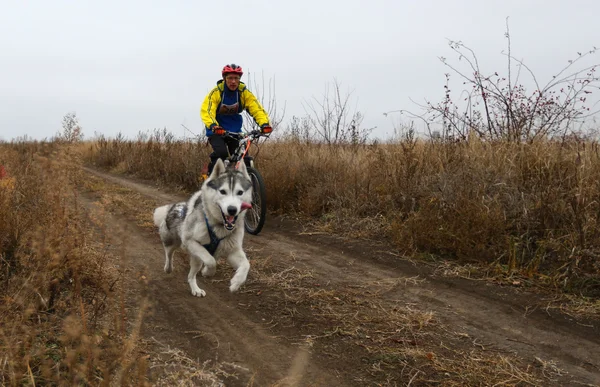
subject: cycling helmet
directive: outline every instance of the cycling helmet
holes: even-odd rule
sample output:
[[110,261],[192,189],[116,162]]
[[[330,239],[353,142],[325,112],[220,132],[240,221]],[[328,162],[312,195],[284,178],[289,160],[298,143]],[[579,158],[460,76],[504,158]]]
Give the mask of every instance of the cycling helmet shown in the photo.
[[240,75],[240,78],[243,74],[243,71],[241,67],[235,64],[229,64],[225,66],[224,66],[222,70],[222,76],[225,77],[226,75],[231,73]]

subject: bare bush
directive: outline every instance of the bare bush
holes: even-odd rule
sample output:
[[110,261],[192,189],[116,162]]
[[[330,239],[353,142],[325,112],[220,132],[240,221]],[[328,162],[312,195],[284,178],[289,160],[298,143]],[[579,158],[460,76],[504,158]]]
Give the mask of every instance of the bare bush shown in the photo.
[[291,120],[288,124],[285,130],[285,137],[286,141],[290,141],[294,143],[310,143],[314,139],[314,135],[311,129],[311,122],[308,116],[299,117],[294,115]]
[[[275,79],[269,79],[267,84],[265,86],[265,80],[264,73],[261,73],[260,84],[258,79],[250,72],[248,75],[248,83],[247,85],[268,113],[270,119],[270,123],[275,133],[277,133],[277,129],[285,117],[286,106],[284,104],[283,108],[280,108],[276,97],[276,86]],[[257,124],[247,111],[245,111],[244,129],[248,131],[259,128]]]
[[309,121],[311,129],[314,133],[316,138],[330,145],[335,144],[351,144],[356,145],[365,144],[370,133],[375,128],[365,128],[361,126],[364,118],[363,114],[355,108],[350,107],[352,92],[342,93],[341,88],[341,83],[335,78],[332,86],[327,83],[324,93],[320,99],[313,97],[311,102],[307,102],[304,106],[307,117],[305,123]]
[[[540,83],[531,69],[522,61],[513,56],[511,49],[511,37],[507,23],[505,35],[507,43],[507,52],[503,52],[507,60],[507,74],[502,75],[497,71],[486,74],[481,67],[475,52],[460,41],[449,41],[449,48],[457,54],[460,61],[466,64],[464,69],[452,64],[444,56],[439,59],[453,72],[445,73],[444,97],[441,102],[426,101],[425,105],[417,104],[426,112],[412,116],[422,118],[431,134],[434,127],[441,128],[441,135],[444,139],[467,140],[472,133],[483,139],[530,143],[541,138],[550,138],[563,137],[570,135],[588,119],[600,111],[591,98],[593,91],[600,87],[600,79],[597,74],[598,64],[576,67],[588,57],[597,53],[596,47],[586,52],[578,52],[576,57],[544,84]],[[457,98],[453,96],[450,82],[452,74],[457,75],[465,88]],[[525,83],[533,84],[533,91],[527,88]],[[527,76],[530,78],[527,83],[522,78]]]

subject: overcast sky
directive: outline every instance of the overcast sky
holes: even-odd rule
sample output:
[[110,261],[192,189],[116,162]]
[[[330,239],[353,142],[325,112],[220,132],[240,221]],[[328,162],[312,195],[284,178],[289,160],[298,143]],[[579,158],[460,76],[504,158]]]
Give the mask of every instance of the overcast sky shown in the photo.
[[600,45],[600,1],[468,0],[459,1],[423,0],[383,0],[221,1],[174,0],[168,1],[126,1],[0,0],[0,137],[6,140],[25,135],[34,138],[50,138],[60,129],[62,117],[69,111],[75,111],[88,138],[96,131],[112,137],[119,132],[131,137],[142,131],[165,127],[179,135],[183,134],[182,123],[198,134],[204,129],[199,116],[200,103],[220,76],[220,69],[227,63],[237,63],[247,71],[276,79],[276,96],[280,106],[287,105],[286,117],[305,114],[302,102],[323,93],[326,84],[336,78],[341,82],[343,91],[354,89],[352,102],[365,114],[364,126],[378,126],[374,133],[379,138],[392,133],[392,120],[382,112],[400,109],[417,110],[411,100],[438,99],[443,96],[444,73],[448,70],[439,62],[440,55],[455,61],[446,39],[460,40],[476,51],[484,71],[503,71],[506,67],[501,51],[505,49],[505,17],[509,17],[513,54],[523,59],[543,82],[578,53]]

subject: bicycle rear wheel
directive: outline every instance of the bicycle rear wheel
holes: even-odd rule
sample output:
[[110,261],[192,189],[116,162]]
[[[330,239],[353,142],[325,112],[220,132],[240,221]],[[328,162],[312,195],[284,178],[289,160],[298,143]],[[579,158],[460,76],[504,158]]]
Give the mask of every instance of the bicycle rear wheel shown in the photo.
[[257,235],[262,229],[264,225],[266,217],[266,192],[263,178],[262,177],[258,170],[252,167],[247,167],[247,171],[251,179],[253,186],[252,203],[252,208],[248,209],[244,219],[245,221],[245,229],[249,234]]

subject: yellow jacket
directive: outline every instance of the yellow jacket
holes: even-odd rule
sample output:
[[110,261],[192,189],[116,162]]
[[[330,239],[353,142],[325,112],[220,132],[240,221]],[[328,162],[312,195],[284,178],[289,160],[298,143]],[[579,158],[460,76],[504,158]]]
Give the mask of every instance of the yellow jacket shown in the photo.
[[[241,131],[241,120],[239,120],[240,124],[232,128],[224,126],[217,121],[217,113],[220,106],[225,85],[223,80],[219,80],[214,88],[206,96],[201,106],[200,113],[201,118],[206,128],[206,136],[212,135],[212,126],[223,126],[227,131],[237,132]],[[244,83],[240,82],[238,89],[239,97],[239,101],[238,114],[245,110],[250,114],[259,126],[268,125],[269,121],[268,113],[264,109],[253,93],[249,91]]]

